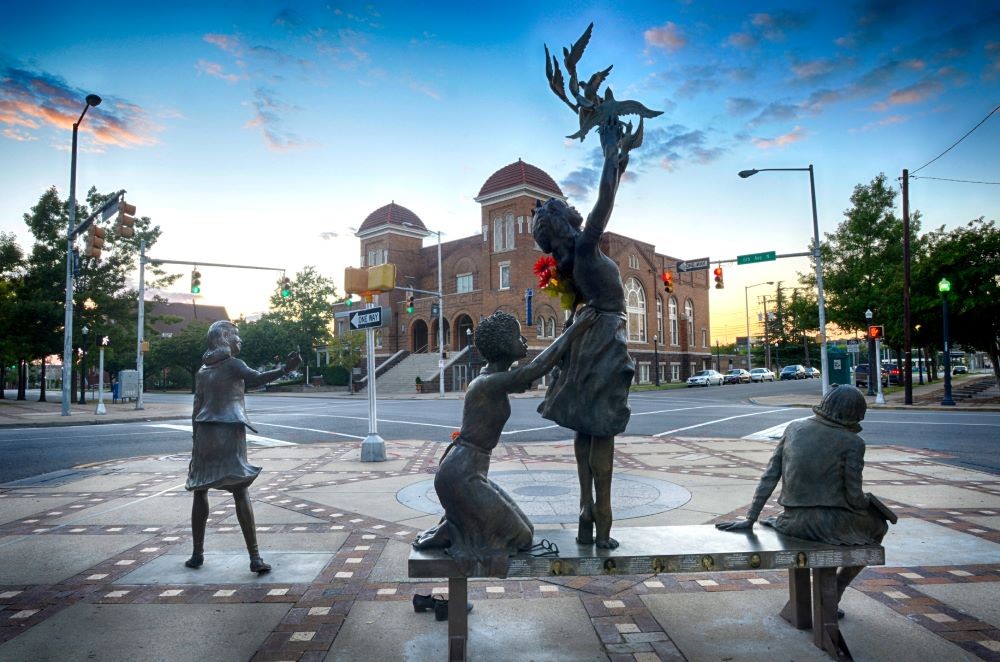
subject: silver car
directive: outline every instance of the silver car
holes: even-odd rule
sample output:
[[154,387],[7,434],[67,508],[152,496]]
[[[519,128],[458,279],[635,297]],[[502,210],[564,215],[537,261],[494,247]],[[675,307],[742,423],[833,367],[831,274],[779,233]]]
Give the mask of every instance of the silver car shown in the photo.
[[698,386],[722,385],[724,378],[722,374],[715,370],[703,370],[688,378],[687,383],[687,387]]
[[751,382],[761,382],[768,381],[773,382],[775,379],[774,373],[766,368],[754,368],[750,370]]

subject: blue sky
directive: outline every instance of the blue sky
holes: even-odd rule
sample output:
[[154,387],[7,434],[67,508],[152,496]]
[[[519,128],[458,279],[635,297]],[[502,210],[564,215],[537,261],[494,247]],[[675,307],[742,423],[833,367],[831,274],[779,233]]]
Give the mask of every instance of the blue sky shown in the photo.
[[[0,227],[29,242],[21,217],[50,184],[68,194],[70,130],[89,92],[101,95],[105,103],[89,111],[81,129],[78,188],[128,189],[128,198],[165,230],[154,257],[299,269],[310,264],[340,282],[344,267],[358,264],[358,244],[350,229],[390,200],[409,208],[448,240],[475,234],[481,222],[474,196],[491,173],[519,157],[549,172],[582,211],[592,204],[598,140],[568,141],[577,119],[550,91],[544,73],[543,43],[557,54],[594,21],[594,34],[579,67],[582,76],[614,64],[607,82],[618,98],[633,98],[665,113],[646,124],[646,143],[634,153],[609,229],[656,244],[659,250],[678,257],[724,259],[758,251],[803,252],[812,234],[807,174],[766,172],[744,181],[735,176],[740,169],[815,166],[821,233],[839,224],[854,186],[885,172],[892,181],[939,155],[1000,104],[1000,7],[991,1],[911,2],[867,1],[843,3],[713,2],[510,2],[474,9],[467,3],[157,3],[17,3],[6,8],[0,35]],[[919,178],[911,183],[911,207],[922,212],[926,228],[1000,216],[1000,187]],[[713,337],[744,335],[743,287],[768,280],[791,281],[809,262],[793,259],[726,269],[726,290],[712,291]],[[998,112],[920,176],[999,182],[1000,117]],[[203,267],[203,301],[248,314],[266,309],[275,274]],[[177,285],[177,299],[188,297],[186,275]]]

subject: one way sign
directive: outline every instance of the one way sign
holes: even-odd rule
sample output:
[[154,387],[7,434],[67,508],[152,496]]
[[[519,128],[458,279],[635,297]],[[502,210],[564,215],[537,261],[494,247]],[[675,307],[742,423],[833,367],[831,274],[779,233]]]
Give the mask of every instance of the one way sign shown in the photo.
[[382,327],[382,307],[374,307],[351,312],[349,316],[350,327],[353,329],[360,329],[377,328]]

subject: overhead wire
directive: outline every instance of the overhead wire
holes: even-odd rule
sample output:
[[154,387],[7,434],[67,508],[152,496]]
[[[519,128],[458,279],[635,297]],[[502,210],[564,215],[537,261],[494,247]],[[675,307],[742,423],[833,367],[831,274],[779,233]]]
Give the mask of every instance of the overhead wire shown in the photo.
[[911,179],[921,179],[945,181],[952,182],[976,184],[995,185],[1000,185],[1000,182],[981,181],[957,179],[923,176],[911,176]]
[[998,104],[975,126],[953,144],[937,156],[918,168],[911,171],[910,174],[911,176],[926,167],[946,154],[970,135],[984,123],[994,114],[1000,109],[1000,104]]

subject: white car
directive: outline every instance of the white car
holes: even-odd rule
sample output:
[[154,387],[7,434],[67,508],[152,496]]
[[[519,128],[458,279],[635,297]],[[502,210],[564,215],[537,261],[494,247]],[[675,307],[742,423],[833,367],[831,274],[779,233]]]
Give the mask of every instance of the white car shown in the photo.
[[702,386],[706,387],[714,384],[722,386],[724,378],[722,374],[715,370],[703,370],[688,378],[687,383],[687,387],[698,386]]
[[773,372],[765,368],[754,368],[750,370],[751,382],[762,382],[766,381],[775,382],[775,376]]

